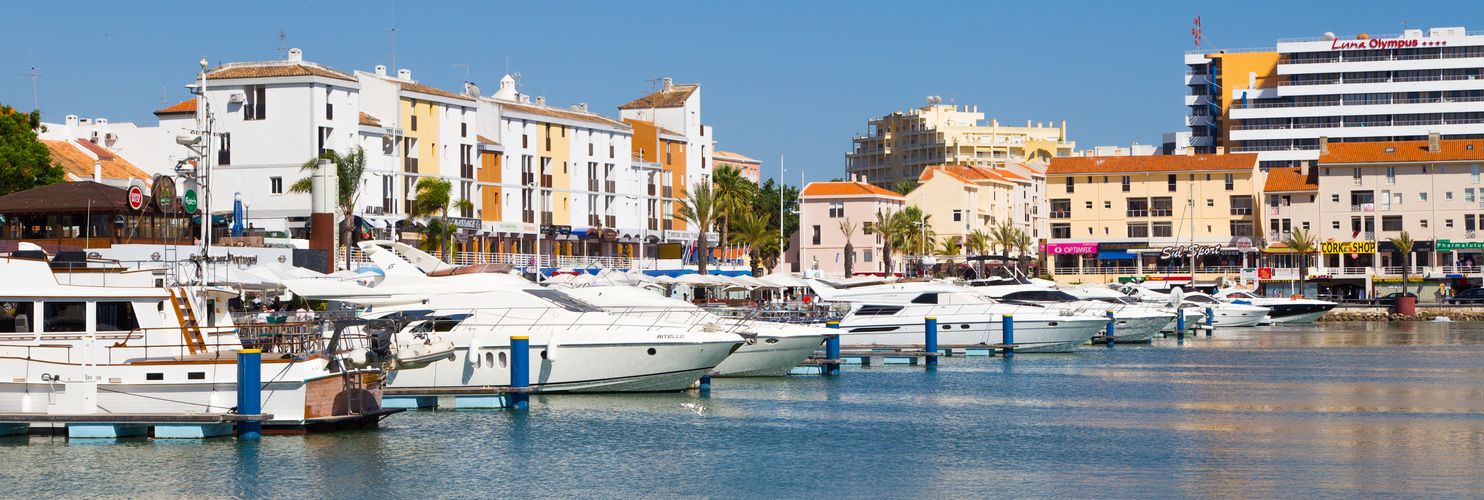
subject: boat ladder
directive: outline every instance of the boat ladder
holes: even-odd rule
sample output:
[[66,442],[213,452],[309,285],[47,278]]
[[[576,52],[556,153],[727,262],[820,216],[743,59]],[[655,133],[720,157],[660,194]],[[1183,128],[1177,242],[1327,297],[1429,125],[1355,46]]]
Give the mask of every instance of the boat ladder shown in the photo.
[[199,323],[189,302],[186,292],[182,289],[178,296],[175,289],[169,289],[171,303],[174,310],[190,355],[206,351],[204,338],[201,332]]
[[[365,411],[362,399],[364,391],[362,385],[362,375],[357,369],[356,371],[342,372],[344,384],[344,389],[347,395],[347,414],[359,414]],[[341,365],[347,366],[348,362]]]

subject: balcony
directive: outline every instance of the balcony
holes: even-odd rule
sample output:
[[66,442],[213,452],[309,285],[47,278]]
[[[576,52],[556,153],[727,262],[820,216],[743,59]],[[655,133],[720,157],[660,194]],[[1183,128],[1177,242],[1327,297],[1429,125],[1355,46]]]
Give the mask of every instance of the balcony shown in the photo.
[[656,192],[656,186],[653,184],[648,184],[647,187],[647,192],[648,196],[655,196]]
[[612,228],[616,227],[616,216],[609,215],[604,217],[604,223],[603,227]]
[[542,188],[553,188],[553,176],[549,174],[543,174],[540,179]]
[[535,211],[527,209],[522,211],[522,223],[535,223]]
[[1149,216],[1149,210],[1127,210],[1126,217],[1133,218],[1140,218]]
[[1207,115],[1189,115],[1185,117],[1185,124],[1187,127],[1204,126],[1208,126],[1212,125],[1211,117]]
[[588,181],[588,191],[597,192],[598,190],[599,181],[597,179],[593,179],[589,178]]
[[662,220],[662,226],[663,230],[673,230],[673,219],[667,219]]
[[673,198],[672,191],[672,186],[663,186],[662,191],[662,197],[667,198]]
[[1049,214],[1049,218],[1054,219],[1070,219],[1070,211],[1051,211]]
[[604,192],[609,193],[616,193],[616,181],[610,180],[604,182]]
[[1150,211],[1150,216],[1155,217],[1172,217],[1172,210],[1168,209],[1154,209]]
[[547,211],[542,211],[541,214],[541,224],[546,225],[553,225],[553,212]]
[[658,230],[659,226],[659,222],[658,219],[648,219],[648,230],[653,231]]
[[230,156],[230,150],[218,150],[218,155],[217,164],[221,166],[226,166],[231,164]]
[[532,172],[521,172],[521,186],[531,186],[535,181],[535,174]]
[[1361,203],[1359,204],[1351,204],[1351,211],[1366,212],[1371,212],[1375,211],[1375,203]]
[[418,173],[418,158],[404,158],[404,172],[411,173]]
[[588,225],[591,227],[596,227],[600,226],[600,217],[596,214],[589,214],[588,221]]

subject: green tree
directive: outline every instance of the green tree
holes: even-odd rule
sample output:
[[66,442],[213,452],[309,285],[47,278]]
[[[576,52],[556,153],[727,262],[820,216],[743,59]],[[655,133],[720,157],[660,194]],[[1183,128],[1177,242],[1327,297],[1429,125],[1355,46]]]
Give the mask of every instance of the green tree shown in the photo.
[[1018,262],[1023,271],[1028,267],[1027,261],[1034,243],[1030,235],[1020,228],[1014,230],[1014,236],[1012,240],[1012,246],[1016,251],[1018,255]]
[[752,211],[751,204],[756,195],[757,186],[743,176],[740,170],[730,165],[723,164],[717,167],[714,172],[714,178],[715,190],[714,195],[718,213],[718,227],[720,231],[720,244],[730,244],[730,239],[728,235],[732,221],[741,217],[741,215]]
[[60,164],[51,161],[49,148],[37,140],[37,131],[41,127],[39,110],[26,114],[17,112],[9,106],[0,106],[0,195],[12,193],[63,181],[66,177]]
[[982,230],[976,229],[969,236],[964,245],[965,250],[981,256],[989,247],[990,236]]
[[958,256],[963,254],[963,248],[956,238],[946,237],[939,242],[939,245],[936,250],[936,254],[942,256]]
[[918,207],[914,206],[907,206],[896,213],[894,217],[896,226],[897,240],[894,246],[903,250],[904,255],[927,255],[932,249],[928,247],[936,238],[936,234],[932,227],[931,220],[931,214],[927,214]]
[[1306,279],[1309,255],[1315,251],[1317,247],[1317,236],[1308,231],[1300,229],[1294,231],[1281,242],[1299,255],[1299,262],[1298,266],[1300,287],[1299,294],[1302,295],[1306,288]]
[[892,189],[895,192],[904,196],[916,189],[919,184],[917,181],[911,180],[903,181],[896,184]]
[[289,192],[311,194],[313,173],[318,170],[318,160],[323,159],[329,160],[335,165],[337,176],[337,206],[341,220],[339,229],[341,242],[348,254],[354,230],[354,211],[366,163],[365,149],[358,146],[352,153],[343,156],[333,150],[328,150],[301,165],[301,172],[308,172],[309,175],[298,180],[290,186]]
[[450,239],[458,230],[448,222],[448,213],[450,206],[462,210],[473,210],[473,204],[470,200],[464,199],[452,200],[452,186],[449,180],[426,177],[420,179],[416,185],[416,193],[409,216],[418,217],[428,217],[423,245],[430,252],[435,245],[441,247],[443,261],[453,263],[453,257],[450,251]]
[[848,217],[839,223],[839,227],[846,240],[844,248],[844,270],[846,278],[853,277],[854,248],[851,241],[858,225],[852,223]]
[[682,188],[681,192],[682,204],[675,214],[693,226],[698,234],[697,242],[698,272],[702,275],[708,275],[708,264],[710,249],[707,239],[706,234],[715,224],[720,211],[709,182],[698,182],[688,190]]
[[1407,292],[1408,284],[1408,277],[1410,269],[1410,265],[1409,260],[1415,243],[1407,231],[1402,231],[1398,237],[1388,239],[1397,249],[1402,255],[1402,292],[1404,296]]
[[[798,187],[786,185],[779,186],[774,179],[768,179],[755,191],[752,203],[753,212],[768,219],[772,227],[779,228],[780,196],[782,200],[784,212],[780,235],[790,235],[798,231],[799,225],[797,213],[798,205]],[[785,241],[783,247],[778,249],[779,255],[790,248],[791,244]]]
[[762,267],[774,267],[768,263],[769,256],[777,256],[778,240],[778,233],[769,217],[756,213],[745,213],[735,221],[734,231],[730,233],[730,243],[734,245],[742,245],[749,248],[749,265],[754,275],[759,276]]
[[892,258],[893,250],[899,239],[898,228],[900,224],[895,213],[888,209],[884,212],[877,210],[873,230],[880,238],[882,242],[881,256],[885,271],[885,276],[889,277],[894,272]]
[[1009,254],[1011,249],[1015,243],[1017,229],[1007,220],[991,228],[988,234],[988,242],[991,247],[998,247],[1004,260],[1002,263],[1008,262]]

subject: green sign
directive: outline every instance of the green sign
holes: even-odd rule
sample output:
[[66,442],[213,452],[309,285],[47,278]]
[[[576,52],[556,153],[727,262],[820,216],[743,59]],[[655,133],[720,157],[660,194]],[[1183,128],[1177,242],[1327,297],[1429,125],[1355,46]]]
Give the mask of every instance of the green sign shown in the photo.
[[1450,251],[1464,249],[1484,249],[1484,242],[1471,241],[1454,243],[1447,239],[1439,239],[1436,243],[1436,251]]
[[194,214],[197,210],[199,202],[197,192],[194,188],[189,187],[184,191],[182,204],[185,212],[189,214]]

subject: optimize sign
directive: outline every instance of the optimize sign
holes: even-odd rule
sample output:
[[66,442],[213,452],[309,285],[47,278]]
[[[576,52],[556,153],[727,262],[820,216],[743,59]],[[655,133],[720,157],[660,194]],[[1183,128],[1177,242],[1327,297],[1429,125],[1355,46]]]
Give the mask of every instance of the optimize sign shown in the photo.
[[1369,241],[1363,241],[1359,242],[1321,242],[1321,253],[1326,254],[1372,254],[1376,252],[1376,243]]

